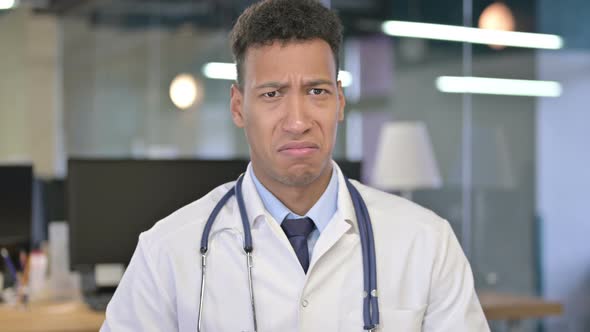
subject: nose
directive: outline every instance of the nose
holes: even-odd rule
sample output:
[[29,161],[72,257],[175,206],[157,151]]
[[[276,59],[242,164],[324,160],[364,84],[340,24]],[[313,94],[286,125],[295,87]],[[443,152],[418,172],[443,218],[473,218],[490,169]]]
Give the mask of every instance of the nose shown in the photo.
[[303,96],[295,95],[289,95],[287,99],[285,110],[285,115],[283,123],[283,130],[290,133],[297,135],[301,135],[308,131],[311,127],[311,120],[307,111],[307,108],[305,104],[305,99]]

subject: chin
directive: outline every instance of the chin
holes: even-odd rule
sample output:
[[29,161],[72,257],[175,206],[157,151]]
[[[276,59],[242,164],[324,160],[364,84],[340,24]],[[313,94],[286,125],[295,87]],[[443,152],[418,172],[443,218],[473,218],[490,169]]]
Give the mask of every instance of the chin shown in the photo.
[[314,182],[318,177],[317,175],[309,172],[298,174],[287,174],[277,179],[281,183],[288,186],[299,187],[303,187],[308,185]]
[[306,165],[297,165],[287,168],[285,168],[286,172],[280,172],[283,174],[278,174],[279,176],[275,179],[286,185],[300,187],[309,185],[321,177],[322,173],[327,169],[327,162],[326,164],[319,167],[316,165],[304,164]]

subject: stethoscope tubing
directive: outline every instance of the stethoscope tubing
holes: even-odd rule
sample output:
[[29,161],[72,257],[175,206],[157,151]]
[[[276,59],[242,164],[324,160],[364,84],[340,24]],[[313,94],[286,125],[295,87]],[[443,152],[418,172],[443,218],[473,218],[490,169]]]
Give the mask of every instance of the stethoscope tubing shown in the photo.
[[[353,186],[346,176],[345,181],[355,210],[361,243],[363,266],[363,312],[364,330],[372,331],[379,326],[379,316],[376,271],[376,257],[371,220],[366,205],[357,189]],[[201,270],[201,283],[198,318],[197,332],[201,332],[201,326],[206,285],[206,257],[208,252],[209,236],[214,222],[220,211],[230,198],[235,195],[238,205],[244,232],[244,249],[248,273],[250,299],[252,310],[254,332],[258,331],[252,273],[253,263],[252,254],[253,248],[251,231],[242,191],[243,173],[238,179],[235,186],[226,193],[215,206],[206,223],[202,234],[200,252],[202,257]]]
[[376,267],[374,243],[374,238],[369,215],[364,202],[358,191],[346,177],[345,179],[346,184],[350,193],[352,202],[355,210],[361,243],[363,262],[363,282],[364,286],[363,303],[363,308],[364,330],[374,330],[379,325],[379,317],[377,297]]

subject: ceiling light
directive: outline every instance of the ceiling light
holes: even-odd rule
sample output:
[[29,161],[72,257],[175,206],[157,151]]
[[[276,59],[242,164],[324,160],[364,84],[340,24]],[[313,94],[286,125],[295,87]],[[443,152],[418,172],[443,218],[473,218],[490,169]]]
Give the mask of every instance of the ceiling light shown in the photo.
[[342,87],[347,87],[351,85],[353,80],[352,75],[351,73],[347,71],[342,70],[340,71],[339,72],[338,77],[341,82]]
[[199,88],[197,82],[192,75],[188,74],[180,74],[175,77],[171,83],[169,92],[172,102],[180,109],[185,110],[193,106],[198,99],[200,100],[202,93]]
[[[237,74],[234,62],[232,63],[211,62],[206,64],[202,68],[202,72],[205,77],[213,79],[234,80],[234,82],[237,78]],[[343,70],[341,70],[338,77],[341,81],[342,87],[346,87],[351,85],[353,79],[351,73]]]
[[236,71],[235,64],[231,63],[211,62],[204,65],[202,69],[203,76],[213,79],[234,80],[238,79]]
[[514,31],[515,27],[515,20],[513,15],[509,7],[503,3],[495,2],[486,7],[480,16],[478,23],[478,27],[482,29],[487,29],[507,31]]
[[382,24],[382,31],[391,36],[419,38],[483,44],[531,48],[552,49],[559,49],[563,47],[563,42],[562,38],[556,35],[507,31],[473,28],[468,27],[436,24],[399,21],[387,21]]
[[18,0],[0,0],[0,10],[5,10],[13,8],[17,6],[18,4]]
[[[510,9],[506,4],[499,2],[495,2],[486,7],[480,16],[478,24],[479,28],[484,29],[498,30],[505,31],[514,31],[515,27],[515,20],[513,15]],[[497,49],[501,49],[505,47],[501,45],[488,45],[492,48]]]
[[562,92],[562,87],[558,82],[550,81],[527,80],[505,79],[477,77],[463,77],[443,76],[437,78],[435,82],[437,89],[442,92],[449,93],[463,93],[482,94],[503,95],[522,96],[545,97],[559,97]]

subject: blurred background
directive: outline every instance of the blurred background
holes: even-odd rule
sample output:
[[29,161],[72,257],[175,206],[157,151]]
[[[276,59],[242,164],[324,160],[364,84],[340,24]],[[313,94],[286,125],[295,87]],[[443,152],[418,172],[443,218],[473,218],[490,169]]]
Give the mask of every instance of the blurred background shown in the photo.
[[[323,0],[340,15],[345,27],[340,78],[348,101],[344,122],[340,125],[334,157],[345,165],[351,176],[388,191],[401,193],[449,220],[471,264],[479,292],[525,296],[562,305],[561,309],[528,316],[507,316],[489,321],[494,331],[590,331],[590,220],[588,213],[590,178],[590,20],[589,0],[364,0]],[[122,210],[158,202],[158,197],[176,197],[154,215],[160,218],[243,169],[249,153],[242,131],[233,126],[229,110],[229,91],[235,73],[227,35],[240,12],[254,1],[224,0],[24,0],[18,1],[0,0],[0,221],[0,243],[17,255],[19,248],[38,249],[49,239],[53,221],[70,230],[53,229],[63,247],[73,261],[65,263],[67,269],[92,272],[96,263],[126,263],[139,233],[158,220],[148,215],[141,225],[127,226],[139,212]],[[116,240],[114,233],[126,233],[123,254],[114,248],[102,257],[100,248]],[[178,184],[196,182],[194,192],[178,190]],[[10,270],[4,266],[5,288],[9,286]],[[495,35],[485,34],[490,29],[506,31]],[[203,173],[212,183],[202,182]]]

